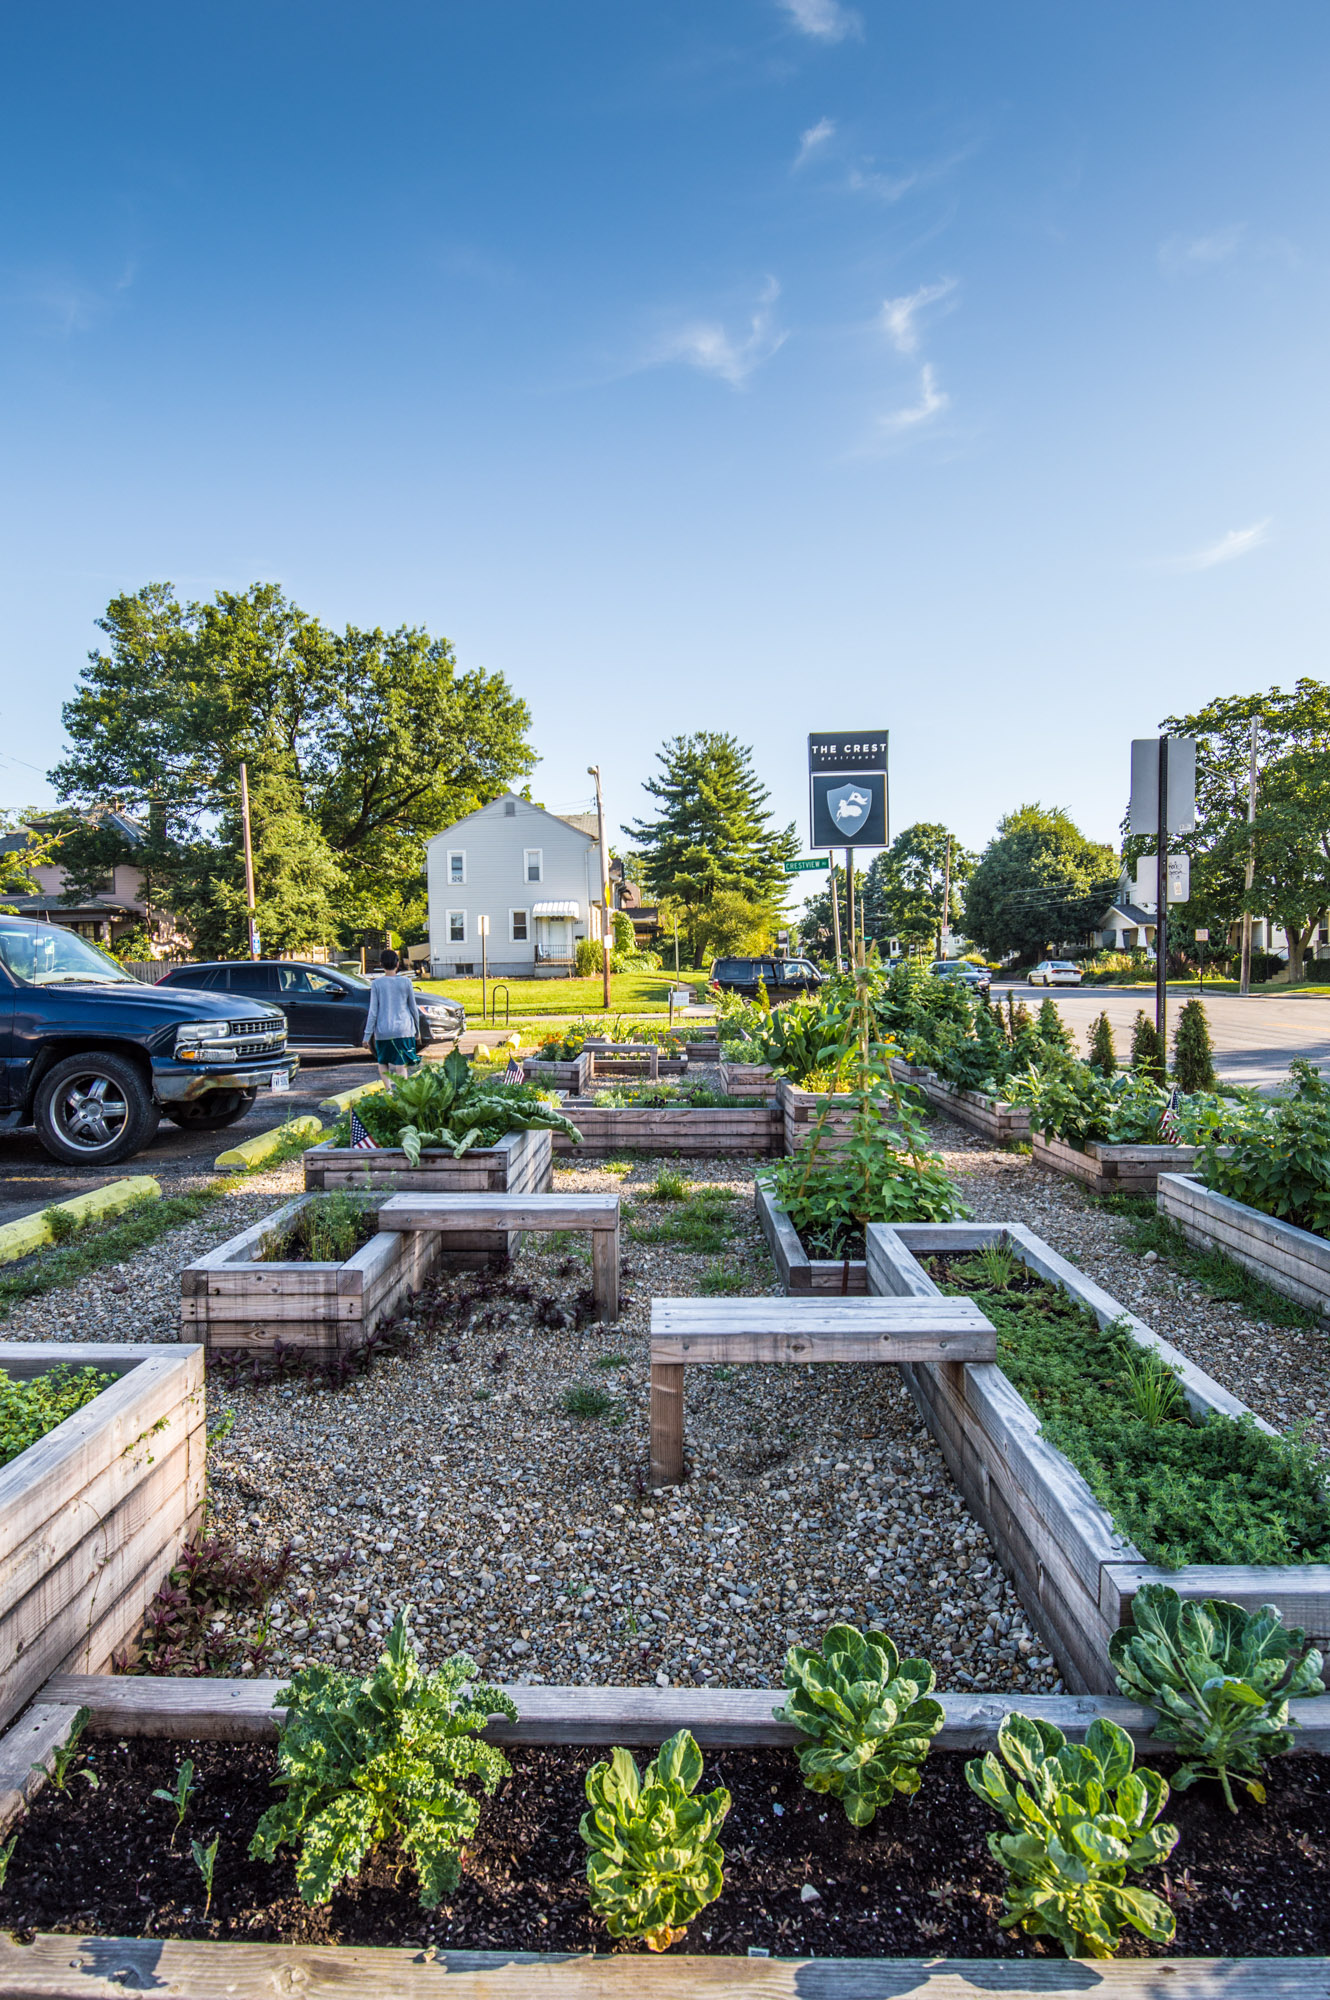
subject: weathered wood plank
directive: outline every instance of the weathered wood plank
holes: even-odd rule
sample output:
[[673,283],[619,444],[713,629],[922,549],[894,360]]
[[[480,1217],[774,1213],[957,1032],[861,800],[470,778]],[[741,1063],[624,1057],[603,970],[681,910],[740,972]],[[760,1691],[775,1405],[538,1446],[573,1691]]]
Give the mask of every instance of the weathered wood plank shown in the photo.
[[1322,1649],[1330,1639],[1330,1564],[1284,1566],[1186,1565],[1170,1571],[1140,1563],[1105,1564],[1101,1580],[1101,1608],[1110,1630],[1130,1621],[1130,1605],[1136,1591],[1147,1583],[1164,1583],[1188,1599],[1216,1598],[1238,1603],[1250,1610],[1274,1603],[1286,1625],[1303,1628]]
[[618,1223],[619,1197],[614,1194],[552,1194],[548,1195],[496,1194],[479,1195],[438,1193],[430,1195],[394,1195],[382,1203],[379,1213],[381,1225],[388,1230],[426,1230],[456,1227],[483,1228],[498,1227],[526,1230],[610,1230]]
[[989,1360],[996,1347],[996,1336],[979,1328],[879,1331],[840,1329],[652,1333],[650,1352],[652,1361],[698,1364],[899,1364],[903,1362],[960,1362]]
[[29,1707],[0,1739],[0,1843],[4,1842],[8,1829],[43,1785],[55,1752],[67,1741],[78,1713],[78,1704],[39,1700]]
[[650,1448],[649,1481],[653,1488],[676,1485],[682,1480],[684,1472],[684,1367],[673,1360],[658,1361],[653,1358],[650,1367]]

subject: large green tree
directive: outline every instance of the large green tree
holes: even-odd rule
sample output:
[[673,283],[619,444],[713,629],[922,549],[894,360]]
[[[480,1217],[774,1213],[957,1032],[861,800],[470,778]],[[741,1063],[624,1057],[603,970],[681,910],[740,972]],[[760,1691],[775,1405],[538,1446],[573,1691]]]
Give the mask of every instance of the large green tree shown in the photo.
[[[1330,685],[1304,677],[1289,691],[1218,698],[1193,715],[1166,717],[1163,730],[1197,738],[1197,828],[1171,844],[1192,855],[1190,903],[1176,912],[1188,925],[1207,924],[1214,933],[1236,927],[1244,907],[1281,925],[1287,933],[1292,974],[1299,977],[1305,952],[1330,905]],[[1251,826],[1247,822],[1252,719],[1256,721],[1257,811]],[[1249,853],[1255,862],[1252,889],[1245,893],[1245,872]],[[1151,843],[1130,842],[1130,855]]]
[[1120,868],[1113,848],[1088,840],[1063,809],[1028,804],[1005,816],[969,877],[965,907],[966,929],[988,954],[1038,958],[1049,948],[1070,945],[1084,937],[1100,919],[1116,888]]
[[[640,850],[646,887],[662,903],[667,901],[680,917],[680,940],[696,967],[720,928],[731,934],[745,905],[745,921],[737,927],[750,933],[774,922],[784,904],[788,882],[782,865],[799,851],[794,825],[777,830],[768,807],[769,794],[752,769],[752,752],[729,734],[702,732],[669,740],[658,754],[660,772],[643,787],[659,806],[659,816],[623,828]],[[719,897],[726,897],[727,924],[718,927],[708,912]]]
[[113,600],[100,624],[108,645],[91,653],[77,692],[63,711],[70,751],[51,776],[65,798],[83,805],[116,799],[148,826],[145,846],[120,853],[114,826],[72,830],[61,851],[74,895],[115,860],[132,860],[151,875],[160,894],[213,950],[239,947],[244,934],[238,807],[240,763],[249,767],[259,913],[265,948],[302,949],[322,937],[390,926],[407,932],[420,919],[424,840],[529,772],[537,760],[526,739],[530,712],[499,674],[459,670],[450,644],[418,628],[331,631],[269,584],[219,594],[208,604],[181,604],[168,584],[155,584]]
[[870,865],[862,894],[866,935],[884,945],[894,935],[910,946],[932,950],[941,934],[950,843],[950,924],[959,931],[965,907],[965,888],[977,859],[942,824],[923,822],[906,827]]

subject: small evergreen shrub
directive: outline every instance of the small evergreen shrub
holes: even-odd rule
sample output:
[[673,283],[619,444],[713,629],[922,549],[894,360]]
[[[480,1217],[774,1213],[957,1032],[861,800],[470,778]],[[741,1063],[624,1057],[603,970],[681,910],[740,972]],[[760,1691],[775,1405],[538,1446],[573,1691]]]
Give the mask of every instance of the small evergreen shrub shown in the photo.
[[1046,1047],[1061,1049],[1069,1053],[1074,1053],[1075,1047],[1074,1036],[1062,1017],[1056,1004],[1047,994],[1039,1007],[1037,1019],[1037,1034]]
[[1130,1064],[1133,1070],[1159,1083],[1164,1082],[1165,1072],[1164,1054],[1157,1029],[1142,1010],[1138,1010],[1133,1027]]
[[1117,1052],[1111,1023],[1106,1012],[1101,1012],[1091,1024],[1087,1058],[1089,1066],[1106,1076],[1115,1075],[1117,1070]]
[[1204,1007],[1198,997],[1187,1001],[1180,1010],[1174,1037],[1173,1060],[1173,1077],[1183,1092],[1214,1091],[1217,1082],[1213,1061],[1213,1050]]

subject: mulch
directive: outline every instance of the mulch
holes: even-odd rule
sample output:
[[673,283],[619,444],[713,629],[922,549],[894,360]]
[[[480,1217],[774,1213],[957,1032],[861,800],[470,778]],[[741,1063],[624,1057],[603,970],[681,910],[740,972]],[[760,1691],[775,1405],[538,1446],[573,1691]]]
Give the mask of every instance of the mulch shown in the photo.
[[[314,1910],[300,1902],[290,1855],[270,1865],[247,1859],[249,1836],[271,1797],[275,1757],[271,1746],[92,1741],[83,1764],[100,1778],[95,1790],[75,1773],[63,1793],[46,1787],[23,1822],[0,1899],[0,1927],[24,1938],[39,1930],[101,1935],[547,1951],[620,1950],[588,1910],[578,1821],[584,1808],[583,1777],[598,1752],[543,1748],[512,1751],[513,1774],[486,1805],[456,1893],[434,1913],[421,1910],[409,1861],[377,1850],[354,1883]],[[982,1957],[1057,1954],[1057,1946],[1000,1931],[1002,1879],[985,1843],[996,1816],[966,1787],[961,1756],[938,1752],[927,1760],[921,1792],[886,1809],[868,1830],[850,1828],[837,1804],[806,1791],[793,1756],[775,1751],[723,1750],[710,1754],[701,1787],[728,1786],[734,1801],[721,1836],[726,1855],[725,1891],[694,1923],[681,1950],[741,1954],[752,1944],[776,1955]],[[1178,1922],[1172,1953],[1187,1955],[1297,1955],[1330,1953],[1330,1770],[1321,1758],[1293,1757],[1271,1767],[1266,1806],[1246,1804],[1236,1819],[1209,1783],[1172,1796],[1165,1816],[1182,1830],[1170,1862],[1140,1879],[1170,1902]],[[184,1756],[194,1759],[197,1790],[184,1828],[171,1845],[174,1808],[150,1795],[171,1786]],[[210,1915],[190,1849],[191,1835],[205,1844],[220,1836]],[[1123,1956],[1160,1953],[1128,1931]]]

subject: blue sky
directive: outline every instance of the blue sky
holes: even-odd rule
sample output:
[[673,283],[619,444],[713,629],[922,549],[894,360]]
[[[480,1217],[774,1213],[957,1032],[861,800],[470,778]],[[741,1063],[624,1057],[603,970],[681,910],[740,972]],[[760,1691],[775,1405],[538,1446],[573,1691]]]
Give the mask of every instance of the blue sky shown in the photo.
[[68,5],[4,11],[0,223],[0,799],[44,801],[60,715],[109,594],[163,578],[194,597],[264,577],[331,623],[422,624],[453,639],[462,662],[502,670],[534,708],[538,796],[557,809],[581,805],[600,760],[614,824],[636,813],[656,746],[678,730],[726,728],[751,744],[782,816],[805,821],[808,729],[890,728],[893,825],[937,817],[980,846],[1001,812],[1031,797],[1068,806],[1091,834],[1112,838],[1124,802],[1129,737],[1210,696],[1324,673],[1329,12],[1322,0],[914,0],[471,0]]

